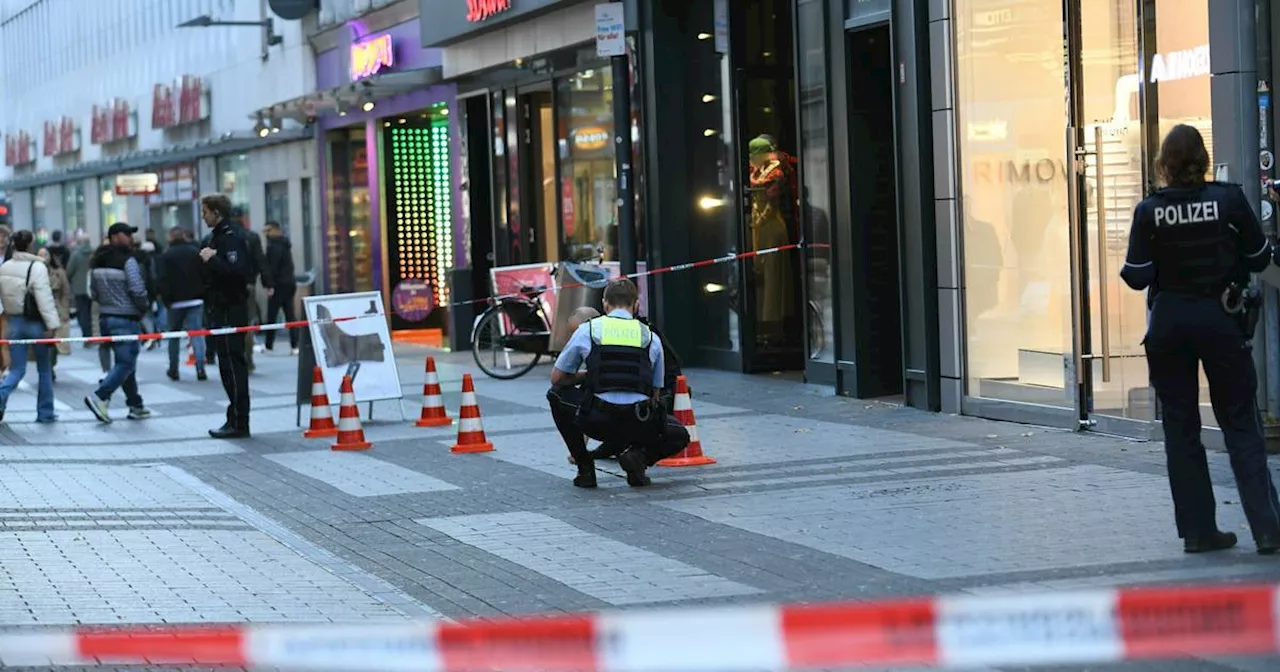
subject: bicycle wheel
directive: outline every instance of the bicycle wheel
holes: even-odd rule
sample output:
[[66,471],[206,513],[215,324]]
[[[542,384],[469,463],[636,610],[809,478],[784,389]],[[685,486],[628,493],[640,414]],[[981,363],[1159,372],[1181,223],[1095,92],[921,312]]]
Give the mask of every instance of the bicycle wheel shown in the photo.
[[489,377],[505,380],[514,379],[527,373],[537,365],[546,349],[550,334],[540,318],[526,314],[509,304],[504,303],[489,308],[478,321],[472,339],[473,356],[478,367]]

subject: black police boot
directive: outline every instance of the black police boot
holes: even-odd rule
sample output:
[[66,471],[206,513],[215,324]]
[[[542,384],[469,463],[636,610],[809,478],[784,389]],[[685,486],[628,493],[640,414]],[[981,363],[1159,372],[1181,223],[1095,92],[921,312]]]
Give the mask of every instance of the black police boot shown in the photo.
[[1217,531],[1209,535],[1184,538],[1184,553],[1200,553],[1217,551],[1229,549],[1235,546],[1238,540],[1236,535],[1231,532]]
[[627,450],[617,457],[618,463],[626,472],[628,485],[632,487],[643,487],[651,484],[651,480],[645,473],[647,466],[647,459],[642,449],[635,447]]
[[586,465],[578,464],[578,472],[573,481],[574,486],[582,488],[597,488],[597,476],[593,462]]
[[1257,553],[1260,555],[1273,555],[1280,551],[1280,536],[1263,536],[1255,538]]

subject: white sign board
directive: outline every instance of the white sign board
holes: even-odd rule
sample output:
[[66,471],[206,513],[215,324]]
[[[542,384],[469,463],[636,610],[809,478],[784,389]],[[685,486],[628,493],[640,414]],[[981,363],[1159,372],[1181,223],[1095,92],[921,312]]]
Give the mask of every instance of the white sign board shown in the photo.
[[597,55],[603,57],[626,56],[625,15],[624,3],[619,2],[595,4],[596,34]]
[[159,192],[159,176],[155,173],[137,173],[133,174],[121,174],[116,177],[115,192],[119,195],[139,195],[154,194]]
[[[335,405],[340,404],[340,388],[343,376],[354,361],[360,364],[353,386],[356,402],[363,402],[403,398],[381,292],[365,292],[348,294],[311,296],[304,299],[304,308],[309,325],[316,364],[321,369],[329,401]],[[361,318],[338,322],[323,322],[332,318]]]

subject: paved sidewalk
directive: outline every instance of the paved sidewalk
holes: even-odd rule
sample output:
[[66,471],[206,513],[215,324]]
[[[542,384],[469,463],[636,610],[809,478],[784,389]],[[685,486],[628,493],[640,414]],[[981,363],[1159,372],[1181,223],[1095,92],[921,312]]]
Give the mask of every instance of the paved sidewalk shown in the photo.
[[[478,455],[452,455],[453,428],[413,428],[420,402],[423,349],[402,348],[399,359],[404,402],[379,402],[365,430],[375,449],[359,454],[332,452],[326,440],[304,441],[294,423],[295,358],[267,353],[257,355],[252,440],[232,442],[207,439],[206,430],[221,424],[225,401],[218,380],[169,382],[160,352],[144,353],[139,376],[154,419],[99,425],[79,401],[100,375],[94,351],[78,350],[59,365],[59,424],[36,425],[33,390],[15,394],[0,430],[0,627],[90,623],[319,622],[557,612],[664,605],[865,599],[927,593],[1009,594],[1152,583],[1280,581],[1280,560],[1254,556],[1223,454],[1213,454],[1221,523],[1247,541],[1232,553],[1185,557],[1174,532],[1160,445],[944,415],[843,398],[781,376],[750,376],[699,370],[689,372],[702,442],[717,465],[653,471],[653,487],[629,489],[615,463],[601,462],[601,488],[589,492],[571,487],[572,469],[544,406],[549,366],[511,382],[475,376],[485,427],[497,451]],[[468,354],[437,354],[448,410],[456,418],[461,373],[475,371]],[[1274,670],[1280,659],[1117,666],[1153,670]]]

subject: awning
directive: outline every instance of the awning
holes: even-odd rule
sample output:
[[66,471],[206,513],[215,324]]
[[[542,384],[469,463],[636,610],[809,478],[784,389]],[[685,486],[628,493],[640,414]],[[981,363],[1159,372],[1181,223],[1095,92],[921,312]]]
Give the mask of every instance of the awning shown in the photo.
[[291,119],[304,124],[313,122],[317,118],[325,115],[341,113],[370,101],[376,101],[396,95],[408,93],[438,84],[443,81],[443,67],[432,67],[378,75],[323,91],[315,92],[259,109],[249,114],[250,118],[263,122],[268,127],[277,126],[282,119]]
[[225,154],[242,153],[265,147],[314,138],[313,128],[305,127],[282,130],[264,137],[248,133],[226,134],[218,139],[212,139],[155,150],[139,151],[65,168],[18,176],[0,183],[0,190],[14,191],[28,189],[80,179],[131,172]]

